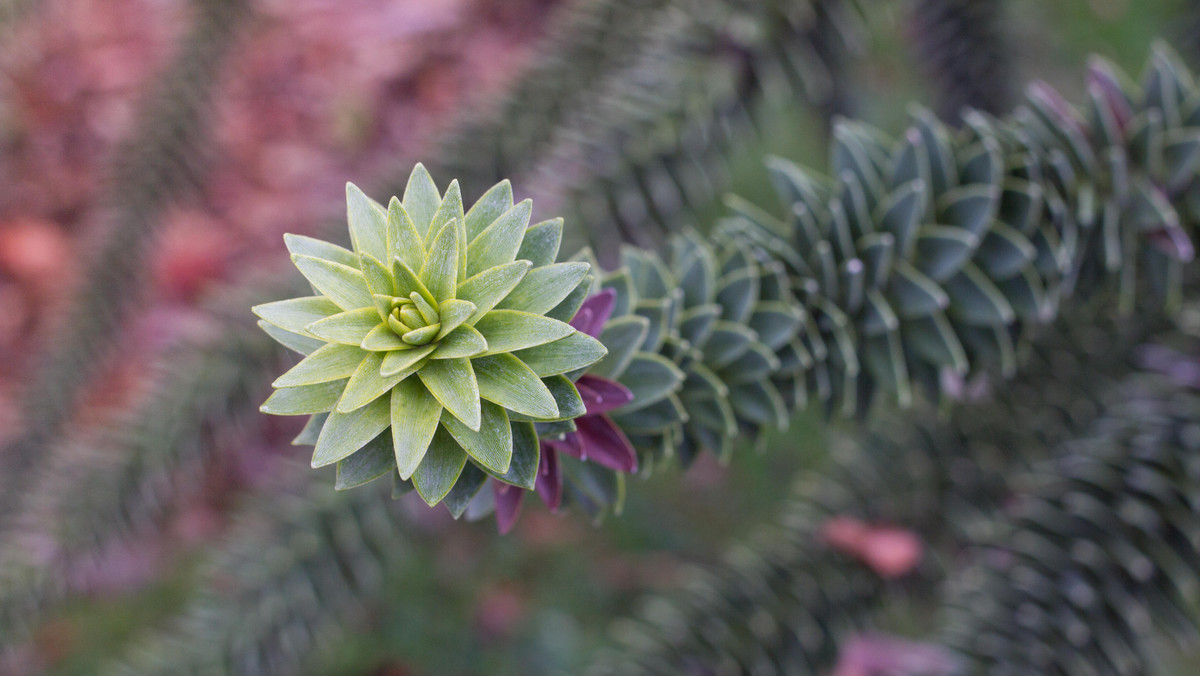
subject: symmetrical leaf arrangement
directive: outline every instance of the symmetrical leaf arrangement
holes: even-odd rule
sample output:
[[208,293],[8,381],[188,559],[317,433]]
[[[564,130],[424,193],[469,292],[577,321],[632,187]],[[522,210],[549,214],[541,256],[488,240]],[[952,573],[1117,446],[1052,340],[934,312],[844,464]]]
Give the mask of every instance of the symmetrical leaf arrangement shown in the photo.
[[[733,549],[712,569],[695,571],[678,592],[647,598],[638,614],[614,624],[614,645],[598,654],[589,674],[664,674],[710,667],[717,673],[824,673],[830,668],[849,632],[872,624],[872,618],[891,601],[904,599],[920,608],[931,606],[946,562],[962,557],[963,545],[997,530],[990,525],[1034,470],[1101,415],[1116,383],[1127,373],[1136,348],[1153,335],[1157,339],[1178,339],[1179,331],[1166,332],[1149,312],[1116,324],[1103,303],[1088,303],[1086,309],[1069,313],[1032,345],[1025,369],[984,401],[957,406],[948,418],[927,407],[876,418],[867,434],[837,440],[831,466],[802,473],[779,517]],[[886,582],[861,562],[823,544],[822,528],[831,519],[849,516],[867,523],[901,524],[919,534],[931,551],[917,571],[900,580]],[[946,623],[949,628],[966,620],[960,617]]]
[[402,200],[393,198],[386,210],[352,185],[347,190],[352,251],[308,237],[288,236],[293,262],[320,294],[256,306],[262,328],[286,346],[308,356],[273,383],[277,390],[262,406],[265,413],[313,416],[297,442],[314,443],[313,467],[338,464],[338,487],[352,487],[395,471],[398,481],[410,481],[431,506],[448,496],[470,459],[477,490],[487,474],[532,489],[537,470],[538,449],[534,423],[576,418],[584,409],[578,393],[565,374],[580,370],[605,356],[602,344],[566,323],[582,302],[589,266],[582,262],[554,263],[561,235],[561,219],[529,226],[531,201],[513,205],[510,184],[500,182],[465,213],[456,181],[441,195],[425,168],[416,166]]
[[[836,129],[831,183],[780,159],[768,166],[787,213],[779,218],[736,198],[729,202],[736,216],[719,225],[707,241],[686,233],[671,239],[669,258],[626,247],[618,269],[601,277],[597,286],[615,294],[612,316],[599,338],[612,354],[588,371],[629,388],[633,401],[610,415],[638,450],[646,471],[674,457],[685,464],[706,448],[725,458],[740,433],[788,424],[788,412],[815,398],[831,411],[862,414],[881,391],[907,406],[916,384],[937,398],[945,370],[960,378],[992,368],[1012,374],[1019,343],[1081,285],[1088,292],[1111,272],[1119,272],[1119,298],[1129,307],[1140,267],[1169,306],[1179,301],[1182,265],[1194,255],[1187,235],[1200,215],[1200,95],[1187,70],[1163,47],[1156,50],[1140,92],[1106,63],[1094,60],[1089,75],[1090,102],[1083,116],[1043,85],[1031,86],[1029,104],[1008,121],[969,112],[964,130],[954,134],[928,112],[916,110],[913,125],[896,142],[863,125],[844,123]],[[598,360],[604,348],[564,324],[593,289],[582,263],[552,264],[562,223],[541,224],[528,232],[553,231],[553,246],[534,256],[515,241],[493,258],[480,237],[492,219],[509,214],[506,183],[486,194],[479,204],[501,203],[483,219],[473,210],[463,218],[456,183],[441,202],[426,173],[418,168],[404,197],[385,210],[351,190],[351,231],[359,253],[323,248],[312,240],[290,238],[295,262],[325,295],[258,307],[269,325],[308,337],[331,341],[275,383],[281,389],[263,408],[269,412],[320,415],[302,438],[311,439],[321,423],[314,465],[340,461],[341,486],[354,485],[398,467],[431,504],[449,495],[469,456],[473,459],[451,510],[460,514],[490,474],[504,480],[515,439],[524,439],[522,454],[536,467],[536,438],[505,422],[496,448],[481,434],[469,384],[462,392],[445,364],[489,366],[509,350],[548,383],[538,390],[548,405],[552,389],[577,404],[566,414],[493,393],[490,374],[479,390],[497,422],[569,420],[584,409],[570,379]],[[475,274],[519,268],[522,254],[536,259],[536,267],[511,296],[476,303],[483,310],[454,310],[457,301],[475,299]],[[518,309],[537,316],[548,332],[511,344],[505,319]],[[541,364],[574,342],[586,347],[566,366]],[[391,424],[394,456],[367,445]],[[471,241],[465,261],[443,262],[455,239]],[[409,265],[398,248],[405,237],[426,243]],[[423,400],[442,422],[410,417]],[[541,429],[546,440],[574,430],[570,425]],[[598,491],[606,508],[622,493],[618,488]],[[522,223],[505,225],[513,238],[525,233]],[[420,469],[431,438],[434,462]],[[391,275],[372,252],[393,259]],[[421,189],[430,195],[427,206],[417,206]],[[529,294],[553,299],[528,305]],[[575,271],[552,279],[548,270]],[[414,234],[398,235],[410,220]]]
[[914,383],[937,399],[946,371],[960,379],[994,368],[1009,376],[1017,366],[1018,346],[1075,291],[1093,292],[1115,272],[1120,306],[1131,309],[1137,280],[1143,275],[1169,308],[1180,299],[1183,265],[1193,257],[1189,236],[1200,219],[1200,93],[1186,69],[1163,47],[1156,51],[1140,90],[1102,60],[1093,61],[1089,78],[1090,102],[1082,115],[1041,84],[1031,87],[1029,104],[1008,121],[970,112],[965,130],[954,134],[923,109],[914,112],[914,124],[896,142],[865,126],[846,123],[837,128],[832,162],[835,179],[829,182],[781,159],[768,162],[786,212],[779,218],[736,198],[729,201],[736,215],[719,226],[707,243],[687,234],[673,239],[668,260],[627,247],[620,267],[600,282],[617,293],[616,318],[632,313],[648,322],[641,349],[658,354],[676,368],[658,365],[654,391],[628,381],[635,401],[614,417],[647,460],[676,457],[685,463],[703,448],[725,457],[733,439],[743,432],[787,424],[788,412],[814,398],[831,411],[862,414],[881,391],[904,406],[913,400]]
[[[779,159],[769,163],[784,210],[775,215],[734,198],[732,217],[704,237],[691,233],[672,239],[664,255],[626,248],[618,268],[603,275],[586,251],[572,263],[555,263],[563,226],[551,220],[528,229],[530,216],[503,182],[467,211],[454,183],[443,196],[422,168],[414,172],[404,197],[385,207],[349,189],[352,250],[305,238],[288,238],[295,261],[319,295],[258,307],[264,330],[307,358],[280,379],[267,411],[313,416],[298,442],[315,444],[314,465],[337,464],[339,487],[352,487],[391,473],[396,494],[414,487],[428,503],[444,502],[456,516],[496,513],[503,529],[510,525],[523,491],[537,489],[551,507],[571,502],[596,515],[620,506],[624,473],[688,462],[705,448],[727,459],[737,439],[787,422],[790,411],[815,400],[831,412],[862,414],[881,393],[907,405],[919,388],[937,397],[951,383],[990,369],[1014,372],[1022,343],[1070,297],[1115,277],[1124,310],[1135,305],[1134,284],[1147,278],[1170,307],[1178,303],[1200,206],[1200,95],[1192,78],[1166,50],[1158,50],[1139,87],[1100,61],[1091,66],[1086,105],[1074,109],[1043,86],[1031,88],[1029,105],[1007,120],[968,113],[965,131],[953,131],[922,110],[897,141],[861,125],[843,123],[836,132],[831,180]],[[310,633],[349,606],[329,601],[368,596],[380,585],[370,561],[393,565],[390,513],[365,497],[298,500],[280,508],[292,516],[269,536],[300,539],[313,526],[319,538],[290,544],[247,585],[260,592],[263,643],[302,656]],[[790,616],[788,622],[822,622],[821,611],[851,621],[878,590],[876,580],[814,558],[814,566],[838,581],[847,609],[819,607],[825,593],[797,597],[821,612]],[[1150,474],[1168,478],[1147,491],[1114,473],[1069,484],[1079,492],[1144,493],[1172,497],[1180,464],[1155,456]],[[958,644],[981,661],[1022,643],[1021,634]],[[802,665],[811,646],[829,658],[840,620],[818,639],[790,643]],[[746,640],[811,638],[763,620],[744,636]],[[1137,580],[1143,562],[1127,557],[1109,568],[1101,556],[1083,563]],[[988,570],[985,599],[999,598],[1013,586],[1003,571]],[[670,2],[606,4],[629,19],[641,9],[665,13]],[[1167,437],[1190,449],[1185,416],[1173,409]],[[994,615],[1028,619],[1027,597],[1012,596]],[[225,644],[256,640],[222,625],[200,629]],[[782,576],[756,588],[758,610],[769,611]],[[637,171],[632,170],[650,206],[664,193]],[[255,557],[257,531],[234,538]],[[228,662],[279,670],[279,663],[229,658]],[[1077,632],[1050,649],[1091,641]],[[794,541],[779,556],[795,556],[805,543]],[[613,57],[601,48],[582,59]],[[1146,525],[1122,512],[1122,524]],[[765,664],[762,652],[742,666]],[[1116,654],[1115,670],[1133,663]],[[768,556],[772,574],[786,572]],[[1044,666],[1045,645],[1032,658]],[[541,141],[539,125],[526,129]]]

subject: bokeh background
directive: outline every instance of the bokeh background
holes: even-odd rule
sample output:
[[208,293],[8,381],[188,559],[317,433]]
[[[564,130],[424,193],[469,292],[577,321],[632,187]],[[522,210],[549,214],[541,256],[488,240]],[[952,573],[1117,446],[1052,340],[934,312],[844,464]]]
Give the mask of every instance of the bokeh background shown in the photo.
[[[343,217],[344,182],[392,188],[417,160],[438,165],[441,153],[471,147],[455,134],[493,116],[551,39],[567,0],[254,0],[245,16],[235,14],[238,34],[207,82],[204,131],[177,157],[163,159],[164,188],[144,226],[153,232],[133,276],[113,286],[129,296],[128,309],[107,337],[116,346],[89,357],[87,385],[61,426],[61,438],[21,463],[57,467],[39,484],[8,487],[9,492],[59,486],[53,475],[119,462],[94,441],[147,399],[163,369],[194,356],[193,344],[227,331],[224,318],[251,305],[241,287],[283,270],[283,233],[320,234]],[[795,472],[828,459],[821,425],[807,417],[724,468],[707,455],[687,472],[631,481],[623,514],[596,525],[577,512],[555,516],[530,503],[513,534],[499,538],[492,523],[458,523],[407,498],[404,562],[387,568],[383,592],[346,614],[346,627],[306,664],[309,674],[360,675],[576,673],[606,638],[612,619],[629,613],[641,595],[676,585],[687,566],[712,562],[751,525],[778,512]],[[0,438],[18,438],[27,424],[31,379],[64,336],[89,334],[104,319],[71,315],[87,266],[105,251],[130,196],[115,189],[149,147],[144,112],[182,100],[159,80],[184,48],[198,3],[181,0],[0,0]],[[180,469],[152,529],[130,526],[55,572],[55,602],[38,606],[30,632],[0,661],[0,673],[92,674],[136,649],[146,632],[166,626],[212,581],[204,572],[239,526],[270,503],[304,449],[288,446],[298,421],[265,419],[251,393],[231,401],[230,426],[213,425],[201,440],[204,461]],[[842,62],[825,105],[799,105],[789,93],[767,93],[752,132],[724,149],[725,187],[755,201],[770,199],[760,157],[769,152],[823,167],[831,107],[893,131],[902,126],[908,100],[937,104],[945,91],[910,1],[875,0],[856,31],[862,40]],[[1014,103],[1022,83],[1038,77],[1078,99],[1086,55],[1096,52],[1137,73],[1153,37],[1165,36],[1191,56],[1185,0],[1012,0],[1001,4],[1012,79],[994,82],[1000,102]],[[44,561],[55,560],[61,546],[37,534],[60,527],[34,505],[22,515],[20,542]],[[539,218],[575,211],[569,194],[515,182],[516,190],[534,195]],[[894,611],[886,629],[900,635],[927,626],[929,609],[916,604]],[[724,212],[717,193],[687,216],[701,229]],[[582,218],[566,224],[577,243],[612,244]],[[1196,674],[1200,663],[1180,654],[1176,674]],[[466,185],[475,196],[488,185]]]

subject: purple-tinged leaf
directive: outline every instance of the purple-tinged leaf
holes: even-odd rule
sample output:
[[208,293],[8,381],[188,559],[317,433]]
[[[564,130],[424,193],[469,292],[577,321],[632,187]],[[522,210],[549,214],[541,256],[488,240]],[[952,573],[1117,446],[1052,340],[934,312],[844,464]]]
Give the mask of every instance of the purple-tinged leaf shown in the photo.
[[636,452],[625,434],[610,420],[605,416],[588,416],[576,419],[577,433],[583,442],[584,452],[581,460],[590,461],[613,470],[629,473],[636,472],[638,464]]
[[540,446],[540,463],[535,485],[535,489],[551,512],[556,513],[561,506],[562,496],[562,475],[558,461],[557,452],[543,442]]
[[499,481],[493,481],[494,500],[498,529],[501,534],[507,534],[515,524],[520,512],[524,490]]
[[632,402],[634,397],[632,392],[622,384],[592,375],[584,374],[575,384],[583,401],[588,415],[598,415],[621,407]]
[[616,292],[610,288],[590,297],[581,305],[574,318],[568,323],[579,331],[594,337],[598,337],[604,325],[611,316],[615,306]]

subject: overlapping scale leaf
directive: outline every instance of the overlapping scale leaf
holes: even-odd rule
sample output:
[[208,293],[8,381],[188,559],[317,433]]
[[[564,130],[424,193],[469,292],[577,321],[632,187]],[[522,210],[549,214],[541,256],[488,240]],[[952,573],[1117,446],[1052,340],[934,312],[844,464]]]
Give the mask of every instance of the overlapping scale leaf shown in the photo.
[[337,488],[350,488],[389,474],[402,486],[411,486],[431,505],[445,500],[456,517],[487,474],[524,487],[537,475],[537,441],[528,428],[532,423],[561,421],[579,415],[573,383],[558,374],[578,372],[605,356],[604,345],[565,322],[583,297],[572,295],[589,274],[588,262],[555,263],[562,233],[559,219],[529,226],[532,207],[528,200],[515,205],[507,181],[493,187],[474,207],[464,209],[457,181],[442,193],[422,165],[416,165],[402,198],[393,198],[386,208],[350,184],[347,189],[351,250],[307,237],[286,236],[294,262],[319,295],[259,305],[255,310],[269,335],[307,356],[274,382],[278,389],[262,407],[270,414],[313,416],[296,443],[314,444],[313,467],[337,465]]
[[[702,448],[726,456],[736,435],[786,423],[788,412],[813,400],[831,412],[860,413],[881,393],[906,406],[919,388],[937,398],[945,382],[990,369],[1009,374],[1015,369],[1020,346],[1031,330],[1053,318],[1065,297],[1115,282],[1123,299],[1132,299],[1134,281],[1148,279],[1168,302],[1178,301],[1182,264],[1190,259],[1200,193],[1200,94],[1190,76],[1165,48],[1159,48],[1144,79],[1143,91],[1126,91],[1125,79],[1100,62],[1093,63],[1090,85],[1093,111],[1082,115],[1042,84],[1030,88],[1028,104],[1007,121],[967,111],[963,131],[952,130],[923,109],[913,109],[911,126],[895,140],[859,123],[843,123],[834,134],[830,180],[779,158],[767,160],[771,179],[783,206],[782,216],[735,197],[728,200],[732,215],[704,240],[691,234],[673,237],[664,256],[633,248],[623,249],[619,266],[600,281],[617,295],[612,331],[638,336],[643,356],[614,354],[593,367],[603,373],[627,359],[633,366],[622,381],[635,393],[634,403],[614,416],[652,467],[671,456],[685,464]],[[622,322],[635,317],[646,326],[644,334]]]
[[882,391],[906,405],[916,385],[937,396],[943,371],[1014,370],[1019,344],[1031,328],[1053,317],[1061,300],[1079,290],[1090,292],[1115,275],[1124,309],[1130,309],[1136,281],[1148,281],[1169,305],[1180,299],[1181,266],[1195,256],[1191,236],[1200,217],[1200,90],[1167,47],[1158,47],[1139,91],[1127,91],[1127,79],[1097,59],[1089,75],[1090,104],[1078,111],[1043,84],[1030,87],[1027,104],[1008,121],[969,111],[962,132],[950,129],[925,110],[913,109],[911,126],[895,141],[859,123],[845,123],[835,133],[830,181],[780,158],[767,161],[773,182],[784,208],[780,217],[734,197],[729,203],[735,216],[721,226],[717,240],[735,240],[750,248],[756,260],[782,263],[804,317],[800,351],[788,358],[804,363],[805,389],[832,410],[853,414]]

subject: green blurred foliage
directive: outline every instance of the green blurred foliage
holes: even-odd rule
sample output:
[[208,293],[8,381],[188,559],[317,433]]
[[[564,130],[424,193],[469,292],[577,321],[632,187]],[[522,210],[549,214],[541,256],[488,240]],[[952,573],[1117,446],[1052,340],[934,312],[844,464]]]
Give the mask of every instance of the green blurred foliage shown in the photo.
[[[425,674],[444,676],[475,674],[578,673],[596,647],[602,646],[609,621],[632,611],[640,594],[671,587],[684,564],[712,562],[724,546],[776,511],[797,469],[822,463],[822,429],[811,412],[786,432],[765,440],[763,453],[743,448],[730,468],[720,468],[707,456],[684,476],[669,473],[629,482],[625,513],[594,528],[575,513],[551,517],[540,503],[527,499],[518,528],[508,538],[496,535],[493,522],[435,527],[422,538],[419,558],[392,572],[386,597],[378,599],[336,645],[313,662],[311,673],[326,676]],[[1072,98],[1081,93],[1083,67],[1089,54],[1099,53],[1136,73],[1154,36],[1171,33],[1181,0],[1018,0],[1007,3],[1019,77],[1046,80]],[[200,548],[184,555],[172,576],[130,595],[76,603],[42,630],[43,641],[65,631],[65,654],[51,675],[71,676],[93,673],[96,664],[119,651],[138,626],[155,626],[177,608],[204,553]],[[864,58],[850,65],[857,116],[888,131],[901,128],[909,101],[931,101],[908,49],[904,3],[888,1],[869,13],[871,40]],[[730,159],[733,192],[762,205],[774,199],[760,159],[770,153],[821,166],[827,151],[822,122],[811,109],[791,101],[770,100],[757,138],[737,148]],[[880,621],[887,630],[917,634],[931,625],[927,609],[906,604],[890,609]],[[702,229],[725,212],[718,201],[697,219]],[[1200,662],[1180,662],[1173,675],[1197,674]]]

